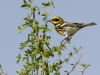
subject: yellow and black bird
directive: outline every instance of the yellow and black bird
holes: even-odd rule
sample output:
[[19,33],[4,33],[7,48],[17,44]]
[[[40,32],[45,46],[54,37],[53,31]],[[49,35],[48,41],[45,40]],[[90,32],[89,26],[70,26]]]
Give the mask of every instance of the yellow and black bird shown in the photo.
[[55,16],[49,20],[46,21],[49,22],[50,22],[54,24],[55,28],[56,31],[61,35],[66,36],[67,39],[71,39],[72,35],[74,35],[76,32],[85,27],[90,26],[96,25],[96,23],[95,22],[84,24],[86,23],[75,23],[65,22],[62,18],[58,16]]

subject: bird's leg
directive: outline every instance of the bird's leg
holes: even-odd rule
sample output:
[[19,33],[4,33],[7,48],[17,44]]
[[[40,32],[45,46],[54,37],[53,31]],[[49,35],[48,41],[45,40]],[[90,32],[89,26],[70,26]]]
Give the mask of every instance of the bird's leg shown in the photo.
[[[61,42],[61,45],[63,45],[67,43],[67,41],[70,45],[70,39],[73,37],[71,36],[66,35],[66,39],[65,37]],[[65,42],[64,43],[64,41],[65,41]]]

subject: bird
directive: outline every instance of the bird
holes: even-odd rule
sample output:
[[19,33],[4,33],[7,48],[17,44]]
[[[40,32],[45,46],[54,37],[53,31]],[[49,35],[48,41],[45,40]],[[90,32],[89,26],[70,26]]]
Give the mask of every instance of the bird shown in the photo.
[[88,23],[84,24],[86,23],[78,23],[74,22],[70,23],[72,22],[67,22],[62,19],[62,18],[58,16],[55,16],[53,17],[49,20],[47,20],[47,23],[50,22],[54,25],[55,29],[56,30],[58,34],[65,36],[66,36],[66,39],[71,39],[74,34],[81,29],[85,27],[97,25],[95,22]]

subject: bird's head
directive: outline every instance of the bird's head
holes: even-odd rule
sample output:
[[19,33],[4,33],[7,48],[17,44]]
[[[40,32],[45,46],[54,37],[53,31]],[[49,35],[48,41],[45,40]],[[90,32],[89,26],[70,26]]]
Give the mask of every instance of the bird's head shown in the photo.
[[55,26],[59,24],[63,24],[64,22],[64,21],[61,17],[57,16],[55,16],[49,20],[46,21],[49,22],[50,22],[54,24]]

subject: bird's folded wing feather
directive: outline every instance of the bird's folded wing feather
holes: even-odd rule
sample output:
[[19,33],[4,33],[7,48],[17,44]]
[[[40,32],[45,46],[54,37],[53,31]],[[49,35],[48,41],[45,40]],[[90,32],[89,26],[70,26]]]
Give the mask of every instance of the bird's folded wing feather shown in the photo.
[[84,24],[86,23],[74,23],[66,22],[61,25],[58,26],[61,27],[76,27],[89,26],[96,25],[96,23],[93,23],[95,22]]
[[83,23],[74,23],[66,22],[61,25],[59,26],[62,27],[79,27],[85,24]]

